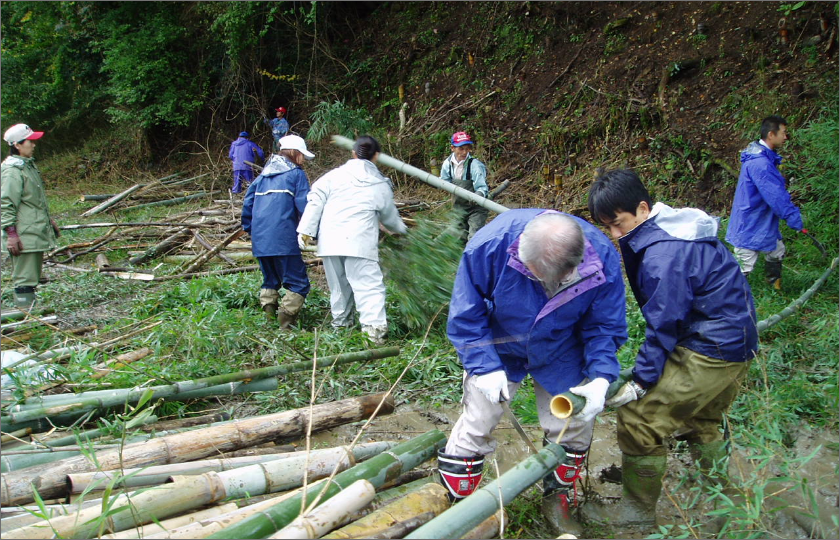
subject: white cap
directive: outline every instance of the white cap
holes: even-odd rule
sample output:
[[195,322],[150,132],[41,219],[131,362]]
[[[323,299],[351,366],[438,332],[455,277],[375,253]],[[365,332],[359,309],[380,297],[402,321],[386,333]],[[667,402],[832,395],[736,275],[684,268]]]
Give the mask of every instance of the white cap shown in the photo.
[[308,161],[312,159],[316,156],[308,151],[304,139],[296,135],[287,135],[279,139],[280,150],[289,149],[297,150],[301,152]]
[[16,124],[9,128],[4,134],[4,140],[11,146],[26,139],[33,140],[38,139],[43,136],[44,132],[37,132],[33,130],[26,124]]

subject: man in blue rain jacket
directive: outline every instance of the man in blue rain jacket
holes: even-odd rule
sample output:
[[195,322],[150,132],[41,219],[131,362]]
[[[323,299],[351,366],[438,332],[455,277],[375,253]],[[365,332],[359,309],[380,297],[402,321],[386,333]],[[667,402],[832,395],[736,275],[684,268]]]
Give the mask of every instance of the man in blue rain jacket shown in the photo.
[[770,115],[761,122],[761,140],[751,142],[741,154],[742,165],[732,207],[730,220],[725,239],[735,247],[735,254],[740,263],[742,272],[747,276],[753,269],[760,251],[765,253],[765,269],[767,282],[777,289],[781,288],[782,261],[786,251],[779,228],[779,220],[783,218],[791,229],[805,232],[799,208],[793,204],[784,179],[778,168],[783,159],[776,151],[788,140],[785,118]]
[[245,162],[255,162],[258,155],[260,159],[264,159],[264,154],[262,149],[256,144],[249,139],[249,133],[244,131],[239,133],[239,137],[232,143],[229,152],[229,158],[232,162],[233,172],[233,185],[230,192],[240,194],[243,188],[247,188],[254,179],[252,166]]
[[466,246],[455,280],[449,311],[448,334],[465,369],[463,413],[454,427],[445,450],[439,453],[439,471],[452,499],[467,497],[480,483],[484,456],[496,448],[490,433],[499,421],[503,411],[500,401],[510,400],[527,374],[533,378],[539,419],[548,441],[554,442],[567,423],[552,416],[548,404],[553,396],[570,390],[587,398],[587,406],[571,419],[561,443],[567,451],[567,461],[545,479],[544,513],[554,527],[569,532],[576,527],[569,512],[576,503],[574,485],[591,442],[595,416],[602,410],[607,386],[618,377],[619,365],[615,354],[626,338],[625,293],[618,253],[605,235],[584,220],[551,210],[521,209],[505,211],[476,233]]

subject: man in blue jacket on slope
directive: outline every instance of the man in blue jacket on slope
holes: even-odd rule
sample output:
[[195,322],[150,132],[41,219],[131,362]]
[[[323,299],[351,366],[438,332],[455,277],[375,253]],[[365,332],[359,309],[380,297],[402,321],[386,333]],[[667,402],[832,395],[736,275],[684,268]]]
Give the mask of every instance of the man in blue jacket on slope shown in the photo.
[[231,192],[237,194],[242,192],[243,187],[247,188],[254,179],[253,168],[245,162],[255,162],[257,154],[260,159],[264,159],[264,154],[261,148],[249,139],[249,133],[244,131],[239,133],[239,137],[232,143],[229,152],[229,158],[232,162],[233,172],[233,184]]
[[725,466],[729,453],[729,442],[724,435],[724,414],[737,395],[742,380],[757,349],[756,317],[751,290],[733,255],[717,237],[718,220],[695,208],[674,209],[662,203],[654,203],[634,170],[620,169],[601,173],[590,189],[588,203],[592,219],[607,226],[612,236],[618,240],[628,281],[646,322],[645,339],[637,355],[631,378],[605,405],[618,407],[617,438],[622,454],[622,498],[619,504],[604,511],[594,504],[582,508],[587,519],[604,522],[612,526],[654,527],[656,503],[660,495],[667,462],[667,450],[664,439],[676,432],[686,442],[704,474],[716,465]]
[[456,276],[451,299],[447,332],[465,370],[463,411],[437,461],[442,480],[453,500],[469,496],[481,481],[484,456],[494,451],[496,444],[491,434],[504,412],[501,402],[511,399],[527,374],[533,378],[539,419],[547,441],[554,442],[567,424],[550,413],[549,402],[553,396],[568,391],[585,397],[588,405],[571,419],[561,443],[567,451],[567,461],[544,479],[543,513],[557,532],[580,533],[580,527],[570,516],[576,501],[575,484],[591,442],[595,418],[603,408],[607,386],[616,379],[620,368],[615,352],[626,341],[625,294],[618,253],[607,237],[594,226],[578,218],[551,210],[519,209],[504,212],[476,233],[466,246]]
[[784,219],[789,227],[795,230],[805,232],[799,208],[793,204],[785,184],[785,180],[778,168],[782,160],[777,151],[788,139],[786,120],[779,116],[769,116],[762,121],[759,141],[752,141],[741,154],[742,165],[732,207],[730,220],[726,235],[726,241],[733,245],[743,273],[747,276],[753,269],[760,251],[765,253],[765,269],[767,282],[776,289],[781,289],[782,261],[786,251],[779,228],[779,220]]

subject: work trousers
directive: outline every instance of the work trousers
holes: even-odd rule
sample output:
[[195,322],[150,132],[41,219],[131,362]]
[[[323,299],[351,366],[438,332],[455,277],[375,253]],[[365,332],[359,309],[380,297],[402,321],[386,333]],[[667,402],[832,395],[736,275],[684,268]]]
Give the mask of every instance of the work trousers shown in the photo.
[[16,256],[10,255],[9,259],[12,267],[12,283],[14,287],[36,287],[39,283],[42,273],[42,265],[44,252],[40,251],[23,253]]
[[306,267],[300,255],[289,255],[285,256],[257,257],[264,279],[262,289],[278,290],[283,287],[302,296],[306,296],[310,289],[310,282],[307,275]]
[[244,187],[246,189],[254,179],[253,172],[250,168],[245,170],[233,170],[233,185],[231,191],[233,193],[241,193]]
[[703,355],[682,347],[677,347],[667,359],[661,378],[642,399],[628,403],[618,409],[617,435],[619,447],[624,454],[635,456],[667,455],[664,439],[676,432],[691,443],[706,444],[722,440],[721,426],[724,414],[736,397],[749,366],[749,362],[729,362]]
[[453,208],[457,228],[461,236],[462,241],[466,243],[472,238],[479,229],[485,225],[488,215],[488,210],[474,204],[463,206],[456,203]]
[[[475,386],[475,376],[465,374],[463,398],[462,399],[463,410],[450,435],[444,453],[455,456],[464,457],[489,454],[495,450],[497,444],[491,433],[499,422],[503,414],[502,404],[490,402]],[[553,443],[569,421],[569,426],[560,442],[563,447],[579,451],[585,451],[590,447],[594,426],[594,419],[588,422],[582,422],[575,416],[565,419],[558,419],[550,413],[550,402],[553,396],[544,389],[538,382],[534,382],[538,419],[547,439]],[[509,393],[512,399],[521,384],[508,381]]]
[[322,256],[323,265],[330,292],[331,311],[333,319],[332,326],[337,327],[353,326],[354,309],[358,311],[361,326],[385,327],[387,323],[385,310],[386,290],[383,276],[378,261],[358,257],[336,256]]
[[[744,248],[735,248],[734,253],[741,267],[742,274],[749,274],[753,270],[758,258],[760,252]],[[777,240],[776,249],[765,253],[765,260],[768,262],[778,262],[782,261],[786,253],[786,248],[782,240]]]

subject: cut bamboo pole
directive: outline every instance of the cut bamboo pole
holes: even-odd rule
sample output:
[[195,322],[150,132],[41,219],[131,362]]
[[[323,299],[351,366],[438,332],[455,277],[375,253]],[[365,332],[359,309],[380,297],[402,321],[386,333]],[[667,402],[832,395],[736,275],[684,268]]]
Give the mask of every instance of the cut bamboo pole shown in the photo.
[[[412,528],[416,528],[447,510],[451,506],[446,488],[437,482],[427,483],[395,501],[371,513],[366,516],[328,534],[323,538],[334,539],[367,538],[381,537],[386,530],[426,512],[431,514],[423,521]],[[411,531],[407,529],[404,534]]]
[[[197,475],[209,472],[221,472],[272,461],[295,458],[302,461],[303,452],[285,452],[285,453],[261,455],[233,458],[200,460],[183,463],[103,472],[99,471],[67,474],[67,478],[70,494],[77,494],[89,489],[94,491],[103,490],[110,481],[114,480],[113,487],[135,488],[163,484],[172,475]],[[363,452],[360,456],[374,455],[388,449],[397,443],[369,443],[356,446]],[[316,462],[341,455],[339,449],[311,450],[309,459]]]
[[238,509],[236,503],[231,502],[165,520],[155,523],[144,524],[133,529],[129,529],[116,533],[103,535],[99,538],[108,539],[116,538],[129,539],[144,538],[149,535],[156,534],[201,521],[201,520],[221,514],[230,512]]
[[792,314],[800,307],[805,304],[810,297],[821,287],[831,273],[836,267],[839,259],[835,258],[830,265],[820,277],[816,280],[812,286],[808,289],[798,298],[786,307],[780,312],[757,323],[757,328],[759,333],[765,331]]
[[[130,495],[122,495],[108,505],[110,515],[106,519],[108,532],[117,532],[156,520],[160,520],[227,499],[287,490],[303,485],[304,475],[314,479],[328,477],[333,469],[345,470],[356,464],[356,460],[362,461],[394,447],[393,443],[374,443],[363,448],[357,447],[351,450],[341,447],[320,453],[317,459],[304,455],[294,456],[284,460],[275,460],[223,472],[209,472],[194,476],[172,476],[173,483],[155,487]],[[98,523],[103,511],[103,507],[91,507],[72,514],[21,528],[15,534],[16,538],[51,538],[55,535],[62,537],[89,537],[97,533]]]
[[375,487],[367,480],[361,479],[356,481],[333,497],[303,516],[299,516],[290,523],[269,537],[273,539],[301,539],[318,538],[335,528],[343,525],[348,522],[352,513],[361,509],[370,503],[375,495]]
[[227,246],[231,242],[238,239],[244,234],[244,230],[238,229],[231,234],[214,248],[196,257],[183,271],[183,273],[191,273],[196,271],[208,261],[215,256]]
[[0,323],[5,323],[15,321],[19,321],[27,317],[32,316],[40,317],[41,316],[51,314],[55,312],[55,310],[51,308],[45,308],[29,311],[12,310],[5,312],[0,315]]
[[145,425],[138,428],[144,431],[165,431],[199,426],[212,423],[228,421],[231,417],[229,413],[223,411],[197,416],[170,420],[160,421],[153,424]]
[[165,281],[177,279],[189,279],[195,277],[202,277],[214,275],[224,275],[248,272],[259,271],[259,265],[251,265],[242,267],[224,269],[209,271],[186,274],[182,273],[165,276],[159,276],[154,279],[154,281]]
[[[218,226],[214,223],[197,223],[175,222],[107,222],[103,223],[75,224],[60,226],[59,230],[73,230],[89,228],[116,227],[184,227],[192,229],[195,228],[208,228]],[[89,247],[93,242],[87,242],[73,245],[73,247]],[[66,248],[71,246],[64,246]]]
[[144,254],[131,258],[128,262],[133,265],[139,265],[166,253],[182,243],[183,239],[190,235],[190,228],[183,227],[176,232],[159,243],[146,250]]
[[[196,241],[203,246],[206,250],[212,250],[213,246],[197,231],[193,230],[192,233]],[[235,264],[234,261],[223,252],[219,252],[218,256],[230,264]]]
[[149,348],[143,348],[121,354],[103,363],[98,365],[93,368],[94,373],[90,376],[94,381],[102,378],[112,372],[138,360],[142,359],[152,354],[153,351]]
[[[25,471],[9,473],[0,478],[0,505],[5,506],[33,502],[33,485],[37,488],[42,499],[56,498],[66,492],[65,482],[67,474],[96,468],[105,471],[128,467],[136,467],[190,461],[207,457],[214,454],[262,444],[281,437],[298,436],[305,432],[311,415],[313,429],[323,430],[347,423],[367,419],[386,396],[382,394],[375,394],[283,412],[235,421],[221,425],[163,437],[113,450],[108,450],[96,453],[96,466],[85,456],[77,456],[62,460],[41,469],[34,475]],[[385,415],[393,412],[394,402],[391,396],[380,411]]]
[[19,430],[9,433],[3,433],[0,437],[0,443],[6,443],[11,442],[24,437],[31,435],[33,429],[29,428]]
[[359,479],[367,479],[377,488],[382,487],[388,480],[396,478],[401,474],[432,458],[445,444],[446,438],[444,434],[436,429],[401,444],[391,450],[335,476],[328,485],[323,480],[312,485],[306,495],[299,494],[258,513],[234,525],[211,535],[207,538],[263,538],[275,532],[289,523],[299,515],[302,506],[319,497],[322,503]]
[[82,217],[88,217],[99,213],[116,204],[130,195],[143,187],[143,184],[136,184],[106,200],[81,214]]
[[[508,522],[507,513],[502,507],[501,511],[498,511],[483,521],[477,526],[459,538],[463,540],[476,540],[485,539],[504,538],[503,531]],[[564,538],[562,536],[558,538]]]
[[210,196],[223,190],[215,190],[211,192],[204,191],[191,195],[169,199],[140,204],[132,206],[120,208],[120,211],[134,210],[154,206],[168,206],[182,203],[187,201]]
[[[76,394],[60,394],[27,399],[23,404],[10,407],[8,416],[11,422],[21,422],[39,417],[63,412],[59,407],[74,404],[78,406],[82,403],[94,403],[96,407],[106,407],[139,401],[147,392],[152,391],[152,399],[157,399],[228,383],[246,380],[255,381],[310,369],[314,366],[319,368],[397,356],[399,352],[399,347],[387,347],[365,351],[346,353],[338,355],[321,357],[314,361],[304,361],[235,372],[193,380],[147,388],[104,390],[84,392]],[[41,412],[22,415],[27,411],[35,411],[40,409]]]
[[[30,524],[36,523],[43,520],[39,515],[42,510],[40,506],[34,505],[35,506],[17,507],[24,513],[9,517],[0,518],[0,534],[5,538],[14,538],[14,536],[6,536],[12,531]],[[102,499],[89,499],[67,504],[45,505],[43,510],[48,519],[69,514],[83,508],[87,508],[96,505],[102,505]]]
[[[256,259],[252,253],[243,251],[219,251],[207,260],[211,260],[214,256],[219,258],[230,264],[237,264],[238,261],[252,261]],[[195,260],[196,256],[195,254],[185,254],[177,253],[175,254],[168,254],[163,257],[163,262],[170,263],[176,263],[181,264]]]

